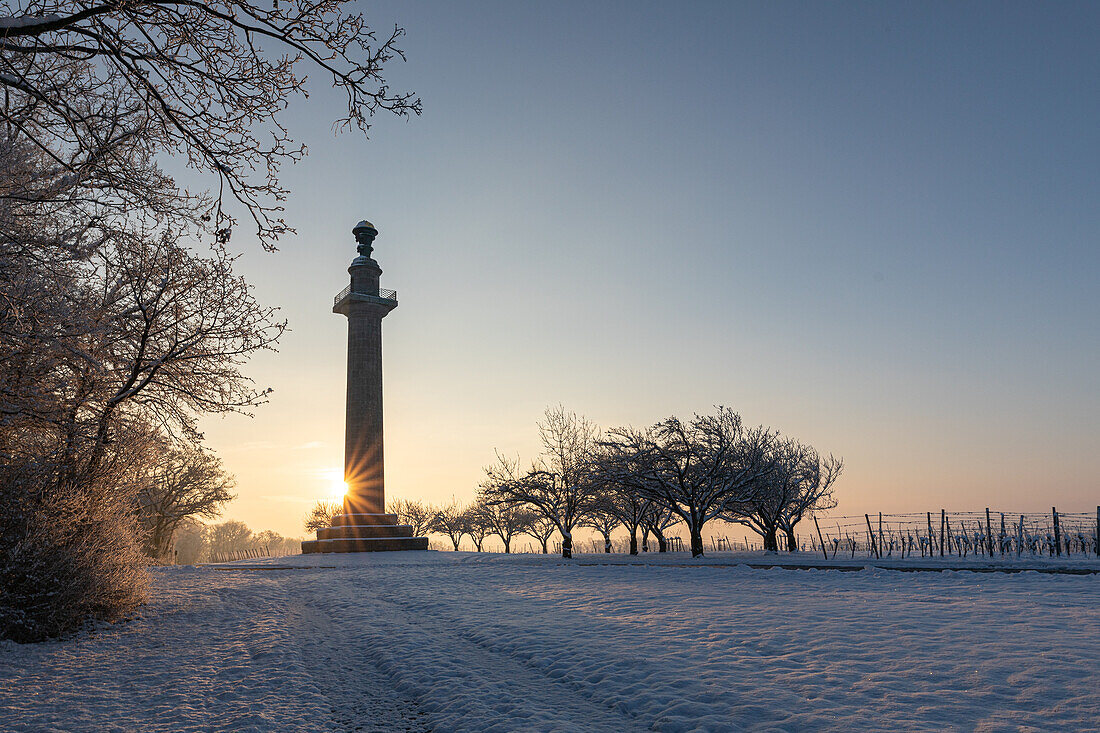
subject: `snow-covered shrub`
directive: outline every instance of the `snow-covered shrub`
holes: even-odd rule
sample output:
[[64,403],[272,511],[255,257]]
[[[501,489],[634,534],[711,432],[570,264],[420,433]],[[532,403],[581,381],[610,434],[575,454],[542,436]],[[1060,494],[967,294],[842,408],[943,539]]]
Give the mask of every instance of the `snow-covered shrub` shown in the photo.
[[90,619],[116,620],[126,615],[145,600],[148,581],[129,495],[103,480],[59,486],[56,472],[41,463],[0,467],[0,638],[27,643],[71,633]]

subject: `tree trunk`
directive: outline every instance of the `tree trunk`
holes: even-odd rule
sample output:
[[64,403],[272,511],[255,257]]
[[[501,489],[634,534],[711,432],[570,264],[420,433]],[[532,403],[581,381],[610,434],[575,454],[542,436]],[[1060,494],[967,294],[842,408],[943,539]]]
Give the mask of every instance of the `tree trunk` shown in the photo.
[[658,546],[658,550],[660,553],[664,553],[668,551],[668,543],[666,539],[663,534],[657,534]]
[[541,543],[542,554],[548,554],[548,548],[547,543],[549,538],[540,539]]
[[504,545],[504,554],[510,554],[510,537],[502,537],[502,541]]
[[604,534],[604,550],[605,554],[611,554],[612,543],[609,534]]
[[648,528],[644,528],[642,534],[642,543],[641,550],[644,554],[649,552],[649,539],[650,531]]
[[785,530],[788,548],[788,552],[796,552],[798,548],[797,547],[797,541],[792,527]]
[[570,534],[563,532],[562,535],[562,558],[572,558],[572,539]]
[[152,543],[153,559],[159,562],[164,562],[169,553],[169,547],[173,533],[170,527],[163,521],[159,519],[154,519],[155,523],[152,535]]
[[459,551],[459,547],[461,539],[461,537],[460,536],[457,540],[456,538],[452,537],[452,542],[454,546],[454,551]]
[[638,555],[638,549],[637,530],[631,530],[630,535],[630,555],[634,556]]
[[704,548],[701,533],[701,527],[697,525],[692,525],[690,528],[690,543],[692,555],[693,558],[702,556],[704,552]]
[[778,545],[777,534],[778,528],[774,525],[766,528],[763,538],[764,542],[764,550],[776,552],[778,551]]

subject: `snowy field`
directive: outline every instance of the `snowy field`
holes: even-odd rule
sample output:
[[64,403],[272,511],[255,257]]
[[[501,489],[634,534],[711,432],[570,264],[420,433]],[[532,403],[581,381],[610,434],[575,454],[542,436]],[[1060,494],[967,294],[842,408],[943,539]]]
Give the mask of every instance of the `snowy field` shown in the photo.
[[984,573],[751,569],[735,563],[764,557],[719,556],[700,566],[684,554],[634,559],[585,554],[572,563],[553,557],[424,552],[381,555],[305,556],[213,567],[154,570],[154,600],[134,620],[63,642],[24,647],[0,641],[0,730],[9,731],[757,731],[845,730],[1072,731],[1100,730],[1100,576]]

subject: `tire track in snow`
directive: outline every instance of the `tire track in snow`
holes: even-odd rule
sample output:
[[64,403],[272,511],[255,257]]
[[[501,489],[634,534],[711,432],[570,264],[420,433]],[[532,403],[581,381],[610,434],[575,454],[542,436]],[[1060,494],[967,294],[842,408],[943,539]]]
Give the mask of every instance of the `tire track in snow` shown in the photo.
[[288,593],[294,600],[291,614],[296,620],[292,627],[303,658],[315,681],[332,706],[333,721],[338,730],[368,733],[431,733],[432,729],[425,719],[425,714],[412,697],[396,688],[390,678],[378,669],[363,641],[347,623],[339,624],[328,610],[317,606],[313,593],[292,592]]
[[[399,681],[399,688],[413,695],[436,725],[435,731],[482,731],[486,733],[509,733],[513,731],[607,732],[622,733],[647,729],[630,715],[593,701],[564,679],[553,678],[540,669],[470,636],[456,622],[433,613],[431,608],[405,602],[391,592],[377,593],[374,585],[357,585],[358,576],[345,576],[335,583],[331,575],[319,582],[309,582],[302,592],[326,597],[320,605],[331,611],[334,629],[329,639],[347,639],[358,635],[369,653],[359,658],[367,665],[377,659],[381,672]],[[499,721],[486,727],[484,721]]]

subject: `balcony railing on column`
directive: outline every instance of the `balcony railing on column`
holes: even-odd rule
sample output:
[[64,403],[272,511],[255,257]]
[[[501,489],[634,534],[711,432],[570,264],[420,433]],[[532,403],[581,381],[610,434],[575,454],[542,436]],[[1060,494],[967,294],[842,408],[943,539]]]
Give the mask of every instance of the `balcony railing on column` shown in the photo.
[[[355,294],[397,302],[397,290],[379,289],[378,293],[357,293]],[[339,304],[343,299],[352,293],[350,284],[334,297],[334,306]]]

